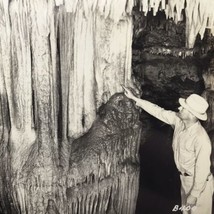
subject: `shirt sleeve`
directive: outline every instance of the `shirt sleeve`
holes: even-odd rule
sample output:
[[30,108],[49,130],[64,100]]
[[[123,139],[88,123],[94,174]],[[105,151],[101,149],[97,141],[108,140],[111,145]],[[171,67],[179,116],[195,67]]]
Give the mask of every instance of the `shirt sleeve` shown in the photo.
[[196,154],[196,160],[195,171],[194,182],[193,187],[190,193],[193,196],[197,198],[198,198],[200,194],[204,189],[206,185],[207,179],[210,173],[210,168],[211,164],[210,160],[211,150],[211,143],[208,136],[203,138],[201,136],[200,141],[201,142],[197,142],[197,145],[195,150]]
[[165,110],[164,108],[159,107],[159,106],[148,101],[142,99],[136,98],[135,101],[136,101],[136,105],[140,107],[147,112],[158,119],[170,125],[174,126],[176,122],[177,116],[175,112],[169,110]]

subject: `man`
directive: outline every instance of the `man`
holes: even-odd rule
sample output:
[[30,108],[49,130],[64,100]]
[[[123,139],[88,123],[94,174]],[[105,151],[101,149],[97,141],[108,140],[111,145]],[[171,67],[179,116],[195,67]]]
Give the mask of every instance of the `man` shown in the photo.
[[173,141],[172,145],[174,154],[174,158],[177,168],[180,173],[181,187],[181,195],[182,205],[181,207],[175,206],[173,211],[181,210],[185,213],[194,214],[211,214],[212,212],[213,177],[210,171],[211,161],[210,162],[211,148],[211,142],[205,130],[202,126],[199,120],[207,120],[207,116],[206,111],[208,107],[207,101],[202,97],[196,94],[192,94],[186,99],[180,98],[179,101],[180,105],[178,113],[166,110],[148,101],[138,98],[127,88],[123,86],[125,94],[128,98],[136,102],[136,105],[140,107],[158,119],[172,126],[174,130]]

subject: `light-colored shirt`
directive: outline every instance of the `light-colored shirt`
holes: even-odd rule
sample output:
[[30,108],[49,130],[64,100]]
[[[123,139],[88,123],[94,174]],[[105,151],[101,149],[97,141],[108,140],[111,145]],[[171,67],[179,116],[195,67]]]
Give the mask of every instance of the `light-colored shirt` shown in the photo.
[[207,133],[198,120],[195,124],[186,129],[184,122],[178,117],[176,112],[164,109],[148,101],[136,98],[136,105],[142,108],[147,112],[158,119],[172,126],[174,130],[173,138],[172,142],[172,146],[174,154],[174,158],[177,168],[182,174],[186,173],[194,178],[193,181],[193,186],[190,193],[193,197],[198,197],[203,190],[207,179],[210,174],[210,169],[211,163],[210,159],[211,151],[211,142]]

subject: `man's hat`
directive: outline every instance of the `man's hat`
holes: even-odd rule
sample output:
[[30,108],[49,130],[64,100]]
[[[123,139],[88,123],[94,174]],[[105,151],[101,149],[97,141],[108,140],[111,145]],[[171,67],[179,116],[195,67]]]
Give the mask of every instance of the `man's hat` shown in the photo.
[[189,111],[195,116],[199,119],[204,121],[207,120],[207,115],[206,111],[209,106],[209,105],[206,100],[202,97],[196,94],[191,94],[187,99],[179,98],[179,102],[181,106]]

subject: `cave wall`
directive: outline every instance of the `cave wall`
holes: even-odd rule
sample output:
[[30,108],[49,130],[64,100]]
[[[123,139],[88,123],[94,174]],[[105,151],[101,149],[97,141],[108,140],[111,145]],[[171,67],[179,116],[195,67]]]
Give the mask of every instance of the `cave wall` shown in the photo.
[[159,12],[155,18],[150,12],[146,18],[142,13],[135,11],[134,19],[138,23],[140,19],[141,24],[136,24],[134,21],[134,34],[135,36],[133,44],[133,72],[141,82],[142,92],[146,95],[151,92],[150,97],[158,98],[165,97],[166,101],[170,98],[176,99],[179,97],[186,97],[191,93],[195,93],[202,94],[205,88],[203,76],[203,60],[199,54],[202,48],[197,45],[192,49],[185,48],[185,22],[180,22],[176,24],[173,20],[167,19],[164,13]]

